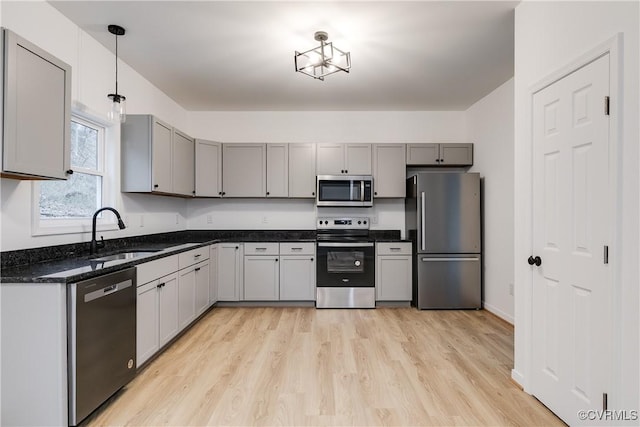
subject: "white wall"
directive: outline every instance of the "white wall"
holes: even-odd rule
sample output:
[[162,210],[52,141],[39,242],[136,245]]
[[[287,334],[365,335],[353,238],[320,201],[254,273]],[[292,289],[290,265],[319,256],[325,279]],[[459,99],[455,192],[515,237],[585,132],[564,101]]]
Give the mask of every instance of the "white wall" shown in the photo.
[[513,201],[514,185],[513,181],[514,101],[514,80],[510,79],[467,110],[467,128],[470,141],[474,143],[474,165],[471,170],[480,173],[483,178],[484,232],[483,236],[484,250],[484,293],[483,298],[484,308],[513,324],[514,320],[512,285],[514,281],[513,264]]
[[[189,131],[200,138],[226,142],[264,142],[268,143],[283,142],[287,143],[324,142],[398,143],[417,142],[467,142],[466,112],[356,111],[322,111],[315,112],[191,112]],[[207,200],[194,200],[189,202],[188,227],[192,229],[236,229],[240,228],[295,229],[314,229],[316,215],[330,215],[334,212],[330,209],[317,210],[311,200],[219,200]],[[376,201],[373,208],[351,210],[348,214],[368,216],[376,220],[371,229],[395,229],[404,231],[404,201],[392,200]]]
[[[2,26],[11,30],[51,53],[72,66],[72,98],[76,106],[106,119],[107,103],[106,95],[114,90],[114,55],[61,14],[46,1],[1,1],[0,6]],[[31,182],[2,178],[0,182],[0,195],[2,208],[0,242],[2,251],[59,244],[82,242],[90,239],[90,233],[32,237],[31,232]],[[101,233],[107,238],[185,229],[186,225],[186,200],[160,196],[128,195],[115,191],[115,206],[123,215],[128,229]],[[127,95],[128,113],[151,113],[179,128],[186,129],[188,125],[188,115],[186,111],[127,65],[119,62],[119,91]],[[120,146],[119,141],[119,125],[108,128],[109,155],[113,160],[113,165],[119,165]],[[107,171],[119,189],[119,167]],[[125,35],[120,43],[127,43]]]
[[639,266],[639,214],[638,203],[640,189],[638,171],[639,63],[639,2],[523,2],[515,10],[515,191],[514,206],[515,220],[514,261],[515,283],[515,364],[513,376],[527,390],[530,385],[531,272],[525,261],[531,250],[531,87],[619,33],[623,33],[622,66],[620,72],[620,92],[613,97],[613,121],[619,125],[618,176],[618,196],[620,201],[617,233],[612,254],[614,308],[614,322],[612,330],[615,357],[609,397],[609,408],[631,410],[640,408],[639,377]]

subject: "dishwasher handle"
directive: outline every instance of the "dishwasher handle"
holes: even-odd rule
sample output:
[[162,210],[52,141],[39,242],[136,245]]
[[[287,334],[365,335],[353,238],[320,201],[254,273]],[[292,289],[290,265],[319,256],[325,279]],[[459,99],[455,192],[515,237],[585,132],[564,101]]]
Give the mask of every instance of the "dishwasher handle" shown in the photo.
[[130,279],[114,284],[109,285],[88,293],[84,295],[84,302],[87,303],[107,296],[127,288],[133,285],[133,281]]

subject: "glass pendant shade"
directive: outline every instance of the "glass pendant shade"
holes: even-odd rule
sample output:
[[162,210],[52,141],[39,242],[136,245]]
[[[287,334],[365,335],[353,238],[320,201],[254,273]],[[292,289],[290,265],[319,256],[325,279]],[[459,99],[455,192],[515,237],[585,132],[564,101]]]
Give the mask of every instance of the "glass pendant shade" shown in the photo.
[[108,119],[113,122],[118,121],[123,124],[126,120],[126,97],[122,95],[116,94],[109,94],[108,96],[109,102]]

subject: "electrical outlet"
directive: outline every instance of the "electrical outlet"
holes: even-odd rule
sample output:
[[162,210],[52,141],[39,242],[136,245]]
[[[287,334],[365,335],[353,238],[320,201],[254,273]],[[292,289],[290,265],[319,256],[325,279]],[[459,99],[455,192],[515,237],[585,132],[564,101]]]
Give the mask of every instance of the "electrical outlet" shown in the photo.
[[179,224],[179,216],[177,213],[175,216],[175,223],[178,224]]
[[378,224],[378,217],[377,215],[373,215],[371,218],[371,223],[374,224]]
[[511,283],[509,285],[509,293],[512,297],[514,294],[514,285],[515,284]]
[[267,216],[263,216],[262,219],[262,224],[268,224],[268,220]]
[[140,220],[139,225],[140,227],[144,227],[144,215],[140,215]]
[[206,218],[206,223],[208,224],[212,224],[213,221],[212,216],[213,215],[207,215]]

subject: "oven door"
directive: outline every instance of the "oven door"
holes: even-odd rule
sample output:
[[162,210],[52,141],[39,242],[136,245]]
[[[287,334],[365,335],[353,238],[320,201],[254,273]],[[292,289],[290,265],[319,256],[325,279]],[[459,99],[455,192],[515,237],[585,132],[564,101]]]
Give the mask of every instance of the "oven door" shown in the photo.
[[337,287],[342,288],[365,287],[375,287],[375,259],[374,242],[317,242],[317,287]]

